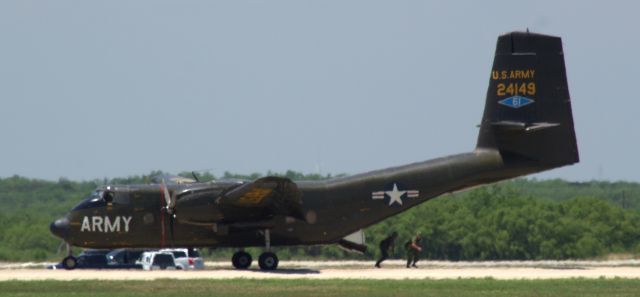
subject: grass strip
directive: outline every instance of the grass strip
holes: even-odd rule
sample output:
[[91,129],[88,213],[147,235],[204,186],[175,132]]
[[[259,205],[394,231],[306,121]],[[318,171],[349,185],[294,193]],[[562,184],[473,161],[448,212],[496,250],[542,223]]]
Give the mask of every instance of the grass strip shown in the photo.
[[262,297],[275,296],[281,297],[292,296],[347,296],[351,297],[368,296],[443,296],[447,297],[458,296],[593,296],[639,296],[640,280],[630,279],[577,279],[555,280],[505,280],[483,279],[433,280],[284,280],[261,280],[245,279],[223,280],[186,280],[162,279],[150,281],[12,281],[0,282],[0,296],[121,296],[186,296],[190,297],[207,296],[258,296]]

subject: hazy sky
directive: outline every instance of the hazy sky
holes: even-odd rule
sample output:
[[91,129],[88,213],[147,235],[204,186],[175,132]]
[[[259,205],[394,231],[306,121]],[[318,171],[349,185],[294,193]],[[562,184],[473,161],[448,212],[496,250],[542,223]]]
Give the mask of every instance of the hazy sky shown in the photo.
[[351,174],[473,150],[476,143],[497,35],[523,29],[562,37],[582,163],[541,174],[537,178],[560,178],[579,181],[596,179],[640,181],[640,101],[638,89],[640,85],[640,5],[633,1],[170,1],[52,1],[0,0],[0,177],[15,175],[48,179],[87,179],[144,174],[156,169],[172,172],[207,169],[218,175],[225,171],[240,173],[293,170],[308,172]]

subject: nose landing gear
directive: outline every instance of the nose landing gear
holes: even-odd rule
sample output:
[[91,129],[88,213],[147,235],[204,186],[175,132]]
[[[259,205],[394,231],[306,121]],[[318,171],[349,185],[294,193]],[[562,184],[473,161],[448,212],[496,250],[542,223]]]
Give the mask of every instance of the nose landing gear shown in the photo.
[[67,253],[67,257],[64,258],[61,263],[63,267],[64,268],[68,270],[72,270],[76,268],[78,266],[78,262],[76,258],[73,256],[70,244],[66,243]]
[[76,268],[78,264],[77,259],[73,256],[66,256],[62,261],[62,266],[67,270],[72,270]]

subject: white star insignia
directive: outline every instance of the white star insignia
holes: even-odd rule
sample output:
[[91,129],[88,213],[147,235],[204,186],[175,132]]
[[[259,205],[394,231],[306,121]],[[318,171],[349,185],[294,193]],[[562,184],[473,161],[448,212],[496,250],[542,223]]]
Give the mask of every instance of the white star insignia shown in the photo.
[[403,203],[401,196],[405,194],[408,191],[399,191],[395,182],[391,191],[385,191],[385,194],[389,196],[390,198],[389,202],[389,206],[390,206],[394,203],[399,203],[397,204],[402,205]]

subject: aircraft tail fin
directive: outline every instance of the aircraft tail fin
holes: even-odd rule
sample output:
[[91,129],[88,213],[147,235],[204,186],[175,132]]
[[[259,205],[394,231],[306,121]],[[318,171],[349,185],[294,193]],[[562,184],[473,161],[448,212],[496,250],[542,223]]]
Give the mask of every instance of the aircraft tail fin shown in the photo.
[[480,129],[477,148],[497,149],[502,155],[505,162],[523,162],[530,161],[545,167],[557,167],[579,162],[579,158],[568,87],[561,39],[557,37],[526,32],[514,32],[503,35],[498,38],[494,61],[487,93],[485,109]]

